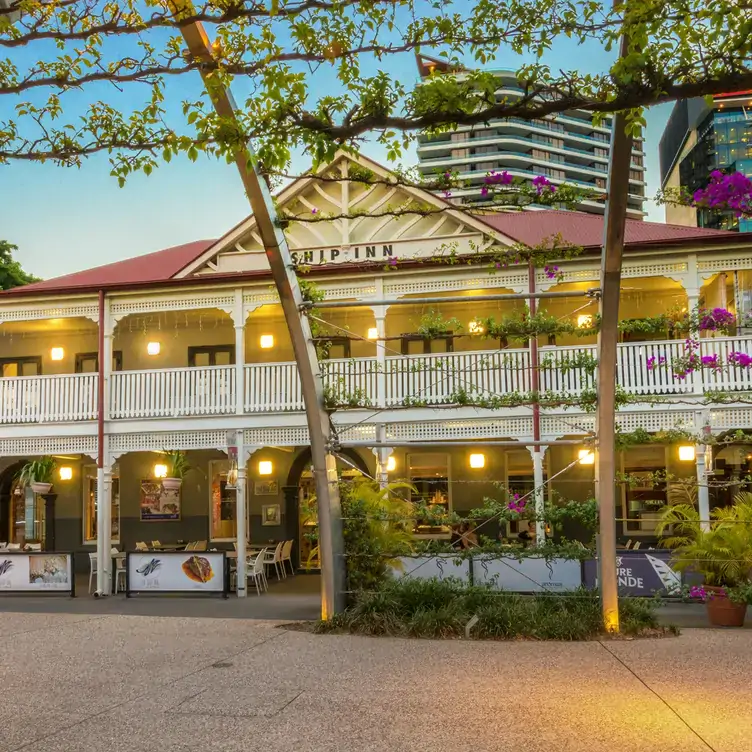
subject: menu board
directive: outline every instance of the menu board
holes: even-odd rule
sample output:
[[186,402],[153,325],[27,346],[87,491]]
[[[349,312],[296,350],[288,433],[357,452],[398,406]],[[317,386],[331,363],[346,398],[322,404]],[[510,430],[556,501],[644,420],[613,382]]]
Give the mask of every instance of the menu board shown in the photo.
[[72,554],[32,552],[34,553],[17,553],[0,553],[0,592],[74,592]]
[[224,593],[226,589],[226,560],[224,552],[136,552],[127,554],[127,594],[133,592],[187,592]]

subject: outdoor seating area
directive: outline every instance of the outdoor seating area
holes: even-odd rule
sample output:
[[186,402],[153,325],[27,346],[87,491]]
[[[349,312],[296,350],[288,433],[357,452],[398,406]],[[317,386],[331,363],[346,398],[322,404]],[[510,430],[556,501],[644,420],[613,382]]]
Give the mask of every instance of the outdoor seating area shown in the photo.
[[[295,575],[295,569],[292,559],[293,539],[282,541],[270,542],[265,545],[251,543],[246,548],[246,576],[250,584],[254,585],[258,596],[269,589],[269,574],[273,572],[278,582]],[[209,543],[205,540],[185,542],[165,543],[155,540],[148,544],[142,540],[136,543],[136,552],[150,552],[173,553],[184,551],[207,552]],[[126,551],[121,551],[114,545],[111,550],[113,583],[113,594],[126,593]],[[237,591],[237,544],[233,543],[234,550],[224,551],[229,564],[230,587],[231,591]],[[89,552],[88,595],[95,595],[98,567],[96,552]],[[213,547],[212,552],[217,553],[217,549]]]

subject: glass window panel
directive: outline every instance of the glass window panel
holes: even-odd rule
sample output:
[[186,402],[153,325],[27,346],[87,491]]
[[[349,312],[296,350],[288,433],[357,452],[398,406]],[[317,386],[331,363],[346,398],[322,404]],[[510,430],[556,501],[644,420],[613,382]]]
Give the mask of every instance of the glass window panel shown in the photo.
[[[97,466],[89,465],[84,467],[83,503],[84,509],[84,543],[96,543],[97,539]],[[113,544],[118,544],[120,540],[120,497],[119,478],[116,474],[118,469],[114,468],[111,487],[111,540]]]
[[237,540],[237,511],[236,490],[227,488],[227,475],[229,468],[229,460],[219,460],[210,462],[210,536],[212,540]]
[[221,350],[216,352],[215,356],[215,365],[220,366],[228,365],[232,364],[231,353],[228,351]]
[[667,502],[667,484],[654,475],[659,472],[666,473],[666,455],[664,446],[631,447],[623,453],[624,472],[630,477],[631,483],[623,485],[623,531],[625,535],[646,536],[653,536],[660,517],[661,511]]
[[21,364],[21,374],[24,376],[33,376],[39,374],[39,364],[36,362],[25,362]]
[[4,363],[2,366],[2,377],[14,377],[18,376],[18,364],[14,363]]
[[443,454],[425,453],[427,454],[408,455],[409,477],[410,483],[415,487],[416,491],[410,495],[413,502],[423,503],[441,510],[448,510],[450,506],[449,481],[449,455]]
[[206,352],[200,352],[194,354],[194,365],[197,367],[210,366],[210,354]]

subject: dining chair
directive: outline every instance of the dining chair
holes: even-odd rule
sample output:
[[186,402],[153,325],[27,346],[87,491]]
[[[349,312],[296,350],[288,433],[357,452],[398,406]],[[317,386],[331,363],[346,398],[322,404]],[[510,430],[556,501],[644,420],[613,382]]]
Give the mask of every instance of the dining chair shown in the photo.
[[184,551],[191,551],[195,550],[195,547],[196,543],[192,541],[187,544],[186,545]]
[[204,540],[205,541],[196,541],[192,549],[190,550],[197,551],[207,551],[208,541]]
[[6,549],[7,547],[7,542],[0,542],[0,549]]
[[640,540],[634,543],[633,550],[636,550],[640,548],[641,544]]
[[8,550],[11,551],[20,551],[21,547],[21,544],[17,543],[9,543],[8,546]]
[[[246,573],[247,579],[253,579],[255,585],[257,590],[257,595],[261,595],[261,588],[268,591],[268,585],[265,572],[265,556],[268,549],[262,549],[255,557],[247,559],[247,571]],[[258,585],[260,580],[261,587]]]
[[89,553],[90,569],[90,573],[88,591],[90,595],[92,591],[92,583],[98,570],[97,569],[98,566],[97,561],[97,553]]
[[285,562],[288,562],[290,567],[291,573],[294,577],[295,574],[294,567],[291,557],[291,554],[294,541],[293,540],[289,540],[284,542],[281,552],[281,563],[284,570],[285,566]]
[[625,547],[627,549],[631,549],[633,542],[631,539],[628,539],[628,540]]
[[161,544],[159,540],[155,540],[151,542],[152,547],[155,548],[156,548],[162,545]]
[[148,551],[148,547],[146,543],[144,542],[136,542],[135,546],[137,551]]
[[27,544],[28,548],[29,551],[36,552],[41,552],[41,543],[30,543],[32,544]]
[[126,578],[125,559],[119,557],[114,559],[116,568],[115,594],[119,593],[122,584],[122,591],[125,592],[126,588]]
[[263,560],[264,566],[274,565],[278,580],[286,577],[286,573],[283,566],[281,566],[282,561],[281,556],[283,542],[279,542],[276,546],[273,552],[266,550]]

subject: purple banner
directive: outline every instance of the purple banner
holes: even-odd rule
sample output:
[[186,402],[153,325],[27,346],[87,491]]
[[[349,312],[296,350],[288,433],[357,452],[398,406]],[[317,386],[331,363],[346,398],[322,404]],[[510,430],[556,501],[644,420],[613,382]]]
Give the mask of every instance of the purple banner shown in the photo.
[[[672,593],[681,587],[681,575],[670,566],[671,552],[666,550],[638,551],[625,550],[617,556],[618,591],[620,595],[639,596],[651,596],[657,593]],[[589,588],[597,588],[597,560],[586,560],[584,564],[584,585]]]

